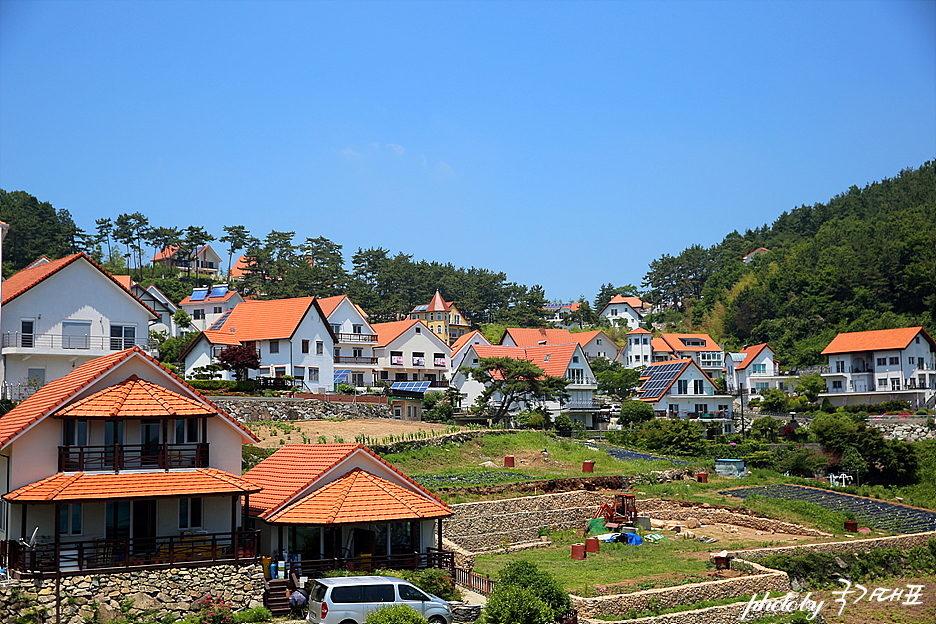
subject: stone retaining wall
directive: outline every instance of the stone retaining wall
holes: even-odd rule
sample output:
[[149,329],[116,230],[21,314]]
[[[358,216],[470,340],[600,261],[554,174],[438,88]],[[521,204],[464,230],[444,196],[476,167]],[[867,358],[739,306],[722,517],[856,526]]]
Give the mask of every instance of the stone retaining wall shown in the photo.
[[[743,565],[752,567],[755,574],[735,578],[682,585],[673,587],[645,590],[631,593],[587,598],[572,595],[570,597],[581,618],[592,618],[612,616],[619,616],[623,621],[632,611],[639,612],[653,609],[663,609],[710,600],[749,597],[756,593],[760,594],[773,591],[787,592],[790,586],[789,579],[785,572],[769,569],[752,562],[734,559],[731,566]],[[683,622],[701,622],[697,619],[690,619]]]
[[513,544],[537,541],[539,527],[549,527],[558,530],[583,529],[586,521],[594,517],[598,505],[608,501],[608,496],[597,492],[578,491],[493,501],[487,501],[451,505],[455,515],[443,520],[443,535],[466,550],[474,552],[499,548],[506,542]]
[[728,555],[732,557],[739,557],[749,561],[756,561],[772,555],[792,555],[812,553],[848,553],[861,552],[879,548],[892,548],[905,549],[926,545],[929,539],[936,538],[936,531],[866,539],[858,539],[838,542],[772,547],[734,551],[728,551]]
[[691,517],[696,519],[703,525],[726,524],[747,527],[755,530],[816,537],[828,537],[830,534],[796,524],[789,523],[739,512],[739,508],[728,508],[720,506],[685,506],[676,501],[668,501],[657,499],[637,500],[638,514],[661,520],[679,520],[684,521]]
[[[190,615],[196,603],[207,595],[220,596],[231,605],[235,612],[262,605],[264,586],[262,569],[259,563],[241,566],[223,565],[198,568],[183,568],[62,577],[60,589],[61,623],[66,624],[84,624],[85,619],[96,616],[101,624],[107,624],[122,616],[122,605],[131,600],[128,614],[142,617],[147,614],[156,621],[170,615],[179,620]],[[23,581],[17,587],[0,590],[0,621],[9,622],[23,611],[27,603],[20,598],[38,602],[41,623],[55,622],[55,578],[38,581]]]
[[[628,619],[626,624],[736,624],[742,621],[741,619],[748,607],[749,601],[739,601],[741,602],[695,610],[679,612],[643,618]],[[586,618],[580,618],[580,621],[589,624],[609,624],[607,620],[597,620]],[[820,611],[813,620],[813,624],[824,624],[825,618]],[[790,594],[796,604],[802,604],[803,595],[790,592]],[[763,614],[757,614],[753,616],[749,614],[748,619]]]
[[911,442],[925,440],[936,439],[936,429],[930,429],[927,425],[926,417],[912,417],[903,419],[869,419],[867,422],[869,426],[879,429],[882,433],[885,439],[894,439]]
[[388,404],[328,402],[312,399],[285,398],[235,397],[210,396],[208,398],[240,422],[299,420],[310,420],[331,417],[341,417],[349,419],[382,418],[393,418]]

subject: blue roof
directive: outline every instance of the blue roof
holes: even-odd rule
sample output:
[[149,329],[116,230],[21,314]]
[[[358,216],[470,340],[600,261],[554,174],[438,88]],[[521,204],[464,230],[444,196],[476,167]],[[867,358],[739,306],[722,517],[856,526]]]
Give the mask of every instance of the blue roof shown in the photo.
[[351,369],[339,369],[334,371],[334,383],[346,383],[347,380],[351,372]]
[[429,387],[431,383],[430,381],[401,381],[392,383],[391,390],[407,391],[411,392],[424,393]]

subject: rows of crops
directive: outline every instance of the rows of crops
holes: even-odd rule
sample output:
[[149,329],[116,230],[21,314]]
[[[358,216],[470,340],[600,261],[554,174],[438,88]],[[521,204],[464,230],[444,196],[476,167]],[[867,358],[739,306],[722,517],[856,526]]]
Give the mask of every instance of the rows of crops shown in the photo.
[[615,459],[624,460],[643,460],[647,461],[658,460],[666,461],[676,465],[687,465],[688,462],[680,460],[674,460],[667,458],[622,448],[599,445],[591,442],[581,442],[586,446],[594,450],[605,451]]
[[792,485],[773,485],[760,487],[726,490],[719,493],[744,499],[753,494],[761,497],[802,501],[809,502],[834,511],[845,512],[852,512],[860,523],[876,529],[905,533],[914,533],[936,530],[936,512],[907,507],[878,500]]
[[531,480],[535,478],[519,473],[514,473],[495,471],[478,471],[448,475],[431,475],[414,476],[413,479],[422,486],[430,489],[444,487],[489,486],[513,481],[515,482]]

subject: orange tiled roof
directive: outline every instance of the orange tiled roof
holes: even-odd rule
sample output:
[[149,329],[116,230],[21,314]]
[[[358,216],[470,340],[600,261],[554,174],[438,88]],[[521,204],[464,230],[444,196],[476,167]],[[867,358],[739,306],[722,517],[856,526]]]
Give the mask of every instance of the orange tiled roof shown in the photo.
[[78,253],[61,259],[37,265],[32,268],[23,269],[2,282],[2,305],[5,305],[14,299],[79,259],[84,259],[124,291],[134,300],[142,306],[155,318],[159,318],[158,314],[135,295],[124,285],[84,253]]
[[70,399],[78,394],[110,370],[132,356],[139,356],[147,360],[155,367],[181,384],[203,400],[230,423],[240,429],[246,439],[257,443],[258,438],[245,427],[170,371],[164,368],[154,359],[146,354],[137,346],[129,349],[91,360],[81,365],[65,376],[49,382],[0,418],[0,448],[3,448],[19,435],[40,420],[68,403]]
[[643,328],[639,327],[635,329],[628,332],[627,333],[628,335],[635,334],[650,334],[651,332]]
[[[692,334],[664,333],[659,337],[670,346],[672,351],[689,351],[693,352],[708,351],[720,351],[721,347],[707,334]],[[683,343],[681,339],[698,340],[704,341],[704,346],[688,346]]]
[[451,352],[456,353],[470,343],[474,338],[479,337],[484,341],[484,344],[489,345],[491,344],[483,334],[478,330],[474,330],[457,338],[451,347]]
[[[241,342],[291,338],[301,321],[311,310],[313,314],[320,312],[314,297],[303,297],[277,300],[250,300],[237,304],[219,329],[231,333]],[[332,331],[323,313],[321,319],[328,332]]]
[[399,486],[359,468],[355,468],[349,472],[267,518],[268,522],[295,524],[341,524],[365,522],[381,522],[446,517],[454,514],[447,505],[422,493]]
[[488,346],[476,345],[472,347],[480,358],[508,357],[514,359],[528,360],[543,370],[545,374],[552,377],[563,377],[571,362],[572,355],[580,345],[574,342],[567,344],[550,345],[529,347],[516,347],[500,345]]
[[520,347],[537,346],[544,340],[546,344],[568,344],[576,341],[576,339],[568,329],[550,328],[540,327],[542,328],[507,328],[499,343],[503,344],[508,333],[516,345]]
[[740,351],[740,353],[745,354],[745,358],[735,367],[735,370],[743,370],[756,359],[765,348],[773,350],[766,342],[762,344],[750,346]]
[[[405,320],[373,324],[370,326],[378,336],[378,341],[375,347],[385,347],[412,327],[417,324],[422,324],[429,334],[435,335],[422,320],[415,319],[407,319]],[[444,344],[444,340],[438,339]]]
[[855,352],[894,350],[905,349],[916,336],[921,334],[936,350],[936,343],[922,326],[904,328],[844,333],[838,334],[833,340],[821,353],[822,355]]
[[583,348],[589,342],[600,335],[603,335],[610,345],[614,345],[616,351],[617,349],[617,344],[602,330],[593,330],[595,331],[582,332],[578,332],[571,334],[573,339],[579,343]]
[[115,281],[116,281],[128,290],[132,287],[134,283],[130,275],[112,275]]
[[384,460],[364,445],[358,444],[292,444],[283,446],[245,474],[244,478],[262,489],[260,493],[250,497],[249,514],[265,519],[280,510],[302,492],[314,486],[315,482],[355,453],[365,453],[395,473],[425,495],[440,503],[441,501]]
[[11,502],[24,503],[59,502],[99,500],[119,500],[160,497],[182,497],[239,494],[253,494],[259,491],[257,487],[241,477],[213,468],[202,468],[189,471],[136,473],[126,472],[117,474],[109,473],[59,473],[19,488],[2,497]]
[[242,343],[228,330],[204,330],[202,333],[205,338],[212,344],[223,345],[239,345]]
[[638,297],[630,296],[616,295],[605,305],[618,304],[626,304],[637,310],[641,310],[646,304]]
[[[167,246],[155,255],[151,261],[152,262],[156,262],[160,260],[172,259],[177,251],[179,250],[179,246]],[[200,256],[208,249],[208,244],[200,246],[194,255],[196,258]]]
[[245,255],[241,255],[234,263],[234,264],[231,268],[231,278],[241,278],[245,276],[248,263]]
[[338,306],[348,295],[339,295],[328,297],[318,299],[318,303],[326,317],[330,316]]
[[651,340],[651,345],[652,351],[657,352],[672,353],[673,351],[672,347],[661,337],[653,337]]
[[71,404],[56,412],[55,416],[68,417],[85,417],[164,418],[180,416],[199,416],[214,415],[214,411],[204,404],[171,391],[152,382],[141,379],[134,374],[125,380]]

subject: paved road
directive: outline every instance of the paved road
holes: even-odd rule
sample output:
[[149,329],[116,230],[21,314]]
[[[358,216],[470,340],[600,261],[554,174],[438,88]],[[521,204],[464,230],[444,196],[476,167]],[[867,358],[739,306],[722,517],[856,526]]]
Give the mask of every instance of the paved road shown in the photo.
[[859,524],[882,530],[906,533],[914,533],[936,530],[936,511],[920,510],[869,498],[852,496],[839,493],[792,485],[774,485],[750,488],[726,490],[718,493],[744,498],[752,493],[767,498],[777,498],[810,502],[835,511],[850,511],[854,513]]

